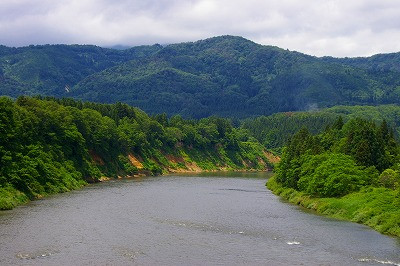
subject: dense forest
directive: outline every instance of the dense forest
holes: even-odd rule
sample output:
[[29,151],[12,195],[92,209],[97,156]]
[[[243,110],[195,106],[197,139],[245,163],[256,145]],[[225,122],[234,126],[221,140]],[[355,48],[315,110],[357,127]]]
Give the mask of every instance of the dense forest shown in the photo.
[[195,42],[166,45],[140,46],[122,50],[110,49],[87,45],[47,45],[16,48],[0,46],[0,94],[12,97],[0,97],[0,209],[9,209],[27,200],[78,188],[90,182],[125,176],[156,175],[169,172],[215,170],[268,170],[280,159],[265,150],[269,150],[281,156],[275,176],[269,180],[268,187],[290,201],[335,217],[367,224],[382,232],[400,236],[400,107],[396,105],[400,100],[400,53],[384,54],[363,58],[349,58],[315,57],[270,46],[263,46],[240,37],[221,36]]
[[327,126],[321,134],[313,135],[305,128],[300,129],[288,142],[282,153],[281,162],[277,165],[275,177],[268,182],[268,186],[277,193],[290,200],[306,207],[315,209],[320,212],[342,218],[364,223],[373,227],[382,232],[400,236],[400,183],[399,144],[395,139],[393,130],[385,120],[378,124],[362,118],[353,118],[344,123],[340,116],[336,121]]
[[373,105],[395,103],[400,101],[400,78],[399,53],[380,55],[364,58],[339,58],[325,57],[319,58],[270,46],[263,46],[240,37],[228,36],[221,36],[195,42],[166,45],[141,46],[123,50],[108,49],[92,46],[58,45],[33,46],[18,48],[0,47],[0,94],[12,96],[41,94],[59,97],[64,96],[104,103],[124,102],[142,109],[150,114],[166,113],[170,116],[179,114],[186,118],[201,118],[213,115],[235,118],[244,118],[252,116],[269,115],[278,112],[306,110],[337,105]]
[[322,133],[328,125],[332,124],[337,119],[341,117],[345,122],[351,119],[360,117],[380,124],[384,119],[392,129],[393,127],[395,137],[400,136],[400,107],[396,105],[380,105],[378,106],[336,106],[329,108],[304,112],[289,112],[279,113],[268,116],[262,116],[254,118],[249,118],[242,121],[241,126],[244,130],[248,130],[251,135],[257,139],[268,149],[280,154],[283,147],[294,134],[304,127],[312,134]]
[[88,182],[96,182],[105,176],[110,177],[157,174],[174,171],[193,171],[231,169],[252,169],[265,170],[273,165],[267,160],[268,155],[260,143],[249,135],[247,131],[233,127],[231,121],[227,119],[212,117],[199,120],[185,120],[180,116],[168,117],[164,115],[149,116],[140,110],[121,103],[111,104],[103,104],[78,101],[66,98],[62,99],[22,96],[15,100],[5,97],[0,97],[0,209],[9,209],[22,202],[48,194],[62,192],[78,188]]
[[161,49],[161,45],[145,46],[139,46],[124,50],[108,49],[90,45],[44,45],[34,46],[32,45],[27,47],[13,48],[0,46],[0,95],[7,95],[12,97],[16,97],[20,95],[45,95],[62,96],[68,93],[69,90],[81,80],[90,75],[119,64],[123,62],[148,56]]

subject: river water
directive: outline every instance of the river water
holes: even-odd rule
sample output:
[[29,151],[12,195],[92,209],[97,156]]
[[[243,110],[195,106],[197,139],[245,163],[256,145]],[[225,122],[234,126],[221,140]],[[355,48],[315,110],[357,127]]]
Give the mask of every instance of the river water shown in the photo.
[[81,190],[58,195],[35,201],[10,211],[0,212],[0,265],[239,265],[400,265],[400,239],[382,235],[365,226],[323,217],[282,201],[264,187],[268,174],[243,174],[235,173],[229,175],[217,174],[205,176],[167,176],[113,181],[90,185]]

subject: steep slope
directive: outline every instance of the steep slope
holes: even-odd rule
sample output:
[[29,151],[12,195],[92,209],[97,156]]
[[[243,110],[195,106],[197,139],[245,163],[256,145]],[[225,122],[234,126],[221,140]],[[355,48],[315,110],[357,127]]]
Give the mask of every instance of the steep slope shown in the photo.
[[263,46],[240,37],[222,36],[191,43],[176,44],[165,47],[147,58],[127,62],[85,78],[74,87],[71,95],[86,100],[108,102],[122,101],[139,107],[150,113],[158,113],[163,112],[197,118],[212,115],[240,117],[263,115],[284,111],[303,110],[340,104],[374,104],[398,102],[400,95],[396,89],[400,84],[400,75],[393,75],[392,70],[374,72],[364,67],[344,63],[338,59],[318,58],[269,46]]
[[398,60],[400,53],[373,56],[366,58],[339,58],[325,57],[319,58],[270,46],[263,46],[240,37],[230,36],[221,36],[195,42],[168,45],[140,46],[125,50],[107,49],[94,46],[68,45],[52,45],[12,48],[0,46],[0,95],[7,95],[15,97],[22,94],[39,94],[60,97],[66,96],[86,100],[107,103],[122,102],[139,107],[152,114],[165,112],[170,115],[180,114],[185,117],[198,118],[214,115],[239,118],[291,111],[307,110],[338,105],[374,105],[400,102],[400,65]]
[[39,198],[49,194],[63,192],[78,188],[88,182],[96,182],[108,177],[149,175],[171,172],[229,170],[263,170],[270,169],[274,160],[255,139],[235,128],[229,120],[215,117],[203,119],[199,121],[187,120],[177,117],[169,119],[164,115],[152,117],[140,110],[121,103],[110,105],[87,102],[83,103],[67,98],[59,99],[53,98],[39,99],[39,97],[21,97],[14,101],[6,97],[0,97],[0,210],[12,208],[28,199]]
[[141,46],[121,51],[112,49],[107,49],[99,47],[87,45],[45,45],[41,46],[33,46],[18,48],[0,47],[0,95],[8,95],[13,97],[24,94],[37,94],[59,96],[64,96],[68,91],[72,87],[85,77],[123,62],[137,58],[148,56],[162,48],[158,45],[150,46]]

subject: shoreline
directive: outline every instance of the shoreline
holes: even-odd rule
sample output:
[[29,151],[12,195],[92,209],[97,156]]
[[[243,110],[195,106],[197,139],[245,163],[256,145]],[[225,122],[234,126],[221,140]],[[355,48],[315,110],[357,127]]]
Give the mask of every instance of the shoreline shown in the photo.
[[[398,192],[383,188],[367,187],[357,192],[351,193],[340,198],[314,198],[304,192],[300,192],[291,188],[286,188],[277,183],[273,176],[267,182],[266,186],[272,193],[286,200],[291,203],[313,211],[317,214],[345,221],[353,222],[365,225],[380,233],[400,239],[400,195],[395,194]],[[397,200],[398,206],[390,206]],[[390,203],[384,204],[381,202],[388,202]]]
[[221,169],[203,170],[198,170],[182,169],[182,171],[178,169],[173,169],[177,171],[171,171],[171,169],[167,169],[167,171],[162,173],[158,175],[153,175],[151,171],[143,170],[139,170],[137,174],[131,175],[127,175],[123,176],[119,175],[115,178],[112,177],[102,176],[98,179],[90,179],[84,180],[85,184],[82,183],[79,187],[65,191],[63,191],[56,193],[52,193],[36,195],[35,198],[31,199],[24,193],[10,186],[6,187],[0,188],[0,212],[2,211],[11,210],[16,207],[26,204],[31,201],[34,201],[38,199],[42,199],[52,195],[70,192],[71,191],[80,189],[90,184],[102,183],[114,180],[131,179],[141,178],[145,177],[154,176],[165,176],[173,174],[190,174],[213,173],[222,172],[226,173],[233,172],[245,172],[250,173],[265,172],[269,172],[272,170],[268,168],[263,170],[255,169],[254,168],[246,169],[247,168],[242,169],[220,168]]

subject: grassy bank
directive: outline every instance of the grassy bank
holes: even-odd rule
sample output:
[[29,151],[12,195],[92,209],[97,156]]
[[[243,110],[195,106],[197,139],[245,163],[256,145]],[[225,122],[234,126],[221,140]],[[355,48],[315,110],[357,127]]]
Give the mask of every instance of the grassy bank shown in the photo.
[[[56,184],[45,183],[41,189],[36,189],[34,193],[24,192],[15,188],[10,184],[0,187],[0,210],[10,210],[17,206],[39,198],[58,193],[62,193],[81,188],[89,183],[98,182],[125,177],[126,178],[141,176],[158,175],[173,173],[178,173],[189,172],[195,173],[217,171],[264,171],[270,169],[272,165],[267,158],[268,154],[259,143],[240,143],[237,151],[228,151],[219,146],[209,150],[190,149],[181,147],[170,151],[170,153],[166,153],[155,149],[150,152],[148,156],[131,153],[125,155],[121,154],[118,157],[118,162],[121,166],[117,170],[112,161],[106,160],[93,152],[89,153],[91,157],[90,162],[92,168],[97,169],[97,176],[82,178],[72,178],[70,172],[65,172]],[[39,186],[35,181],[34,185]],[[60,174],[54,171],[54,174]]]
[[[0,211],[13,209],[17,206],[39,198],[58,193],[62,193],[81,188],[91,182],[98,182],[102,180],[107,180],[125,177],[125,178],[183,172],[193,173],[219,171],[263,171],[269,169],[271,165],[263,154],[263,149],[258,152],[254,151],[251,155],[255,157],[253,162],[241,153],[235,154],[234,158],[241,158],[237,162],[233,162],[231,158],[227,157],[225,153],[220,154],[219,151],[211,152],[202,152],[195,150],[186,151],[183,149],[179,149],[173,154],[165,155],[161,153],[157,156],[150,159],[133,154],[129,154],[124,161],[128,164],[125,168],[131,167],[132,171],[128,172],[122,171],[115,173],[110,177],[103,176],[100,178],[93,178],[66,185],[65,182],[52,187],[52,189],[46,189],[34,194],[25,193],[9,185],[0,188]],[[103,165],[96,165],[101,169]]]
[[21,192],[10,186],[6,186],[8,187],[0,188],[0,210],[4,210],[11,209],[17,206],[18,205],[20,205],[29,201],[29,198],[22,192]]
[[351,193],[340,198],[314,198],[304,192],[300,192],[291,188],[286,188],[276,182],[275,177],[271,177],[267,182],[267,186],[274,194],[278,195],[292,203],[314,210],[318,213],[331,217],[363,224],[367,225],[380,232],[386,234],[400,237],[400,189],[392,190],[384,188],[366,187],[357,192]]

